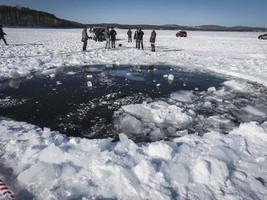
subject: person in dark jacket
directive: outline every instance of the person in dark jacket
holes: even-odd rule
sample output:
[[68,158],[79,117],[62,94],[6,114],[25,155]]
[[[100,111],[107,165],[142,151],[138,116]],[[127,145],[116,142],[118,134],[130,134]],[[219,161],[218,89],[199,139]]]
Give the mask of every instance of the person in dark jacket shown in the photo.
[[142,48],[142,51],[144,49],[143,46],[143,37],[144,33],[141,29],[140,27],[137,34],[137,47],[138,49]]
[[10,44],[7,44],[6,39],[5,41],[4,35],[8,35],[7,34],[3,32],[3,27],[4,26],[0,25],[0,41],[2,38],[4,42],[7,46],[8,45]]
[[155,48],[156,34],[155,30],[153,29],[151,33],[150,39],[151,47],[151,51],[154,52],[155,52]]
[[115,47],[116,36],[117,34],[113,27],[111,27],[110,35],[111,39],[111,44],[112,48],[116,48]]
[[130,28],[127,33],[128,37],[128,42],[132,42],[132,32]]
[[83,47],[83,51],[86,51],[87,44],[87,40],[89,39],[87,32],[87,27],[85,26],[82,32],[82,37]]

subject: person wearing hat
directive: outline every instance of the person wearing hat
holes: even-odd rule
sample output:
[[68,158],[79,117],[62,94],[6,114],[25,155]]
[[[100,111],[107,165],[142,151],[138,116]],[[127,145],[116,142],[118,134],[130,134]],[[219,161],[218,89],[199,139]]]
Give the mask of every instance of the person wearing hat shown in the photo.
[[4,35],[8,35],[7,34],[3,32],[3,27],[4,26],[0,25],[0,41],[2,38],[4,42],[7,46],[8,45],[4,37]]

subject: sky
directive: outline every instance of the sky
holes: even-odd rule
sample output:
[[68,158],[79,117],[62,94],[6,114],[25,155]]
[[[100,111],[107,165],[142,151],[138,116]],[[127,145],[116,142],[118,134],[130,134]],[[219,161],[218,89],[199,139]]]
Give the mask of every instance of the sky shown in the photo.
[[194,0],[117,0],[40,0],[0,0],[0,5],[9,5],[13,6],[17,5],[51,13],[56,15],[57,17],[82,23],[109,23],[132,24],[150,24],[157,25],[172,24],[193,26],[206,25],[237,26],[267,27],[267,0]]

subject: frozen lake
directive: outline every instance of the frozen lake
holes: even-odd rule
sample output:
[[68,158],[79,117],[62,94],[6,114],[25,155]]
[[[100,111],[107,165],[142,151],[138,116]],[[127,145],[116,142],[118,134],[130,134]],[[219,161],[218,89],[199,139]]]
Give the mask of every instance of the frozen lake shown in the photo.
[[[52,69],[41,73],[37,72],[25,78],[7,80],[1,83],[0,106],[1,115],[15,120],[28,122],[43,127],[47,127],[72,136],[95,138],[115,137],[121,132],[127,133],[135,141],[145,141],[167,139],[185,134],[198,132],[200,134],[210,131],[220,131],[224,133],[228,132],[234,127],[245,121],[254,120],[261,122],[267,116],[254,114],[247,115],[246,109],[239,109],[246,106],[266,108],[265,90],[257,95],[229,92],[221,100],[214,96],[214,91],[222,89],[225,79],[205,73],[189,73],[170,66],[136,66],[97,65],[93,66],[60,68],[56,70]],[[159,123],[149,119],[143,119],[138,114],[125,111],[122,106],[145,103],[152,104],[158,101],[164,102],[168,105],[179,106],[188,119],[182,122],[176,121]],[[151,108],[145,114],[150,112]]]
[[[0,49],[0,134],[0,177],[11,190],[17,199],[173,199],[262,199],[266,198],[267,162],[267,119],[266,91],[267,81],[267,42],[257,38],[260,33],[254,32],[218,32],[188,31],[188,38],[175,38],[176,31],[157,30],[156,51],[151,53],[149,39],[151,30],[144,30],[144,52],[135,48],[135,43],[127,43],[127,30],[117,30],[119,42],[123,45],[114,49],[104,49],[105,42],[89,41],[87,53],[82,51],[81,29],[6,29],[8,46],[2,45]],[[54,130],[60,130],[69,135],[81,136],[90,138],[111,136],[115,133],[120,133],[118,142],[112,142],[113,138],[93,139],[70,137]],[[152,65],[166,67],[166,72],[147,68]],[[172,84],[168,83],[169,74],[175,75]],[[76,129],[82,121],[84,132]],[[136,86],[137,92],[130,88],[132,83]],[[156,141],[135,143],[134,141]],[[110,117],[102,118],[101,113]],[[170,70],[170,65],[178,71]],[[203,74],[205,82],[200,81]],[[24,122],[30,119],[33,123]],[[4,119],[9,116],[13,119]],[[0,196],[1,200],[6,197]]]

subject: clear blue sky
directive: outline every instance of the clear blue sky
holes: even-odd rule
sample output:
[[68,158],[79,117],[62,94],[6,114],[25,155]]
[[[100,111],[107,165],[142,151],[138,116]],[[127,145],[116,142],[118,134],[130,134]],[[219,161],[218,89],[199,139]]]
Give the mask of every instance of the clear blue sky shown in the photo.
[[110,23],[133,24],[153,24],[158,25],[169,24],[188,25],[190,26],[207,25],[238,26],[236,25],[259,27],[267,27],[267,0],[130,0],[132,1],[124,0],[0,0],[0,5],[10,5],[12,6],[19,5],[33,9],[48,12],[54,14],[58,17],[83,23]]

